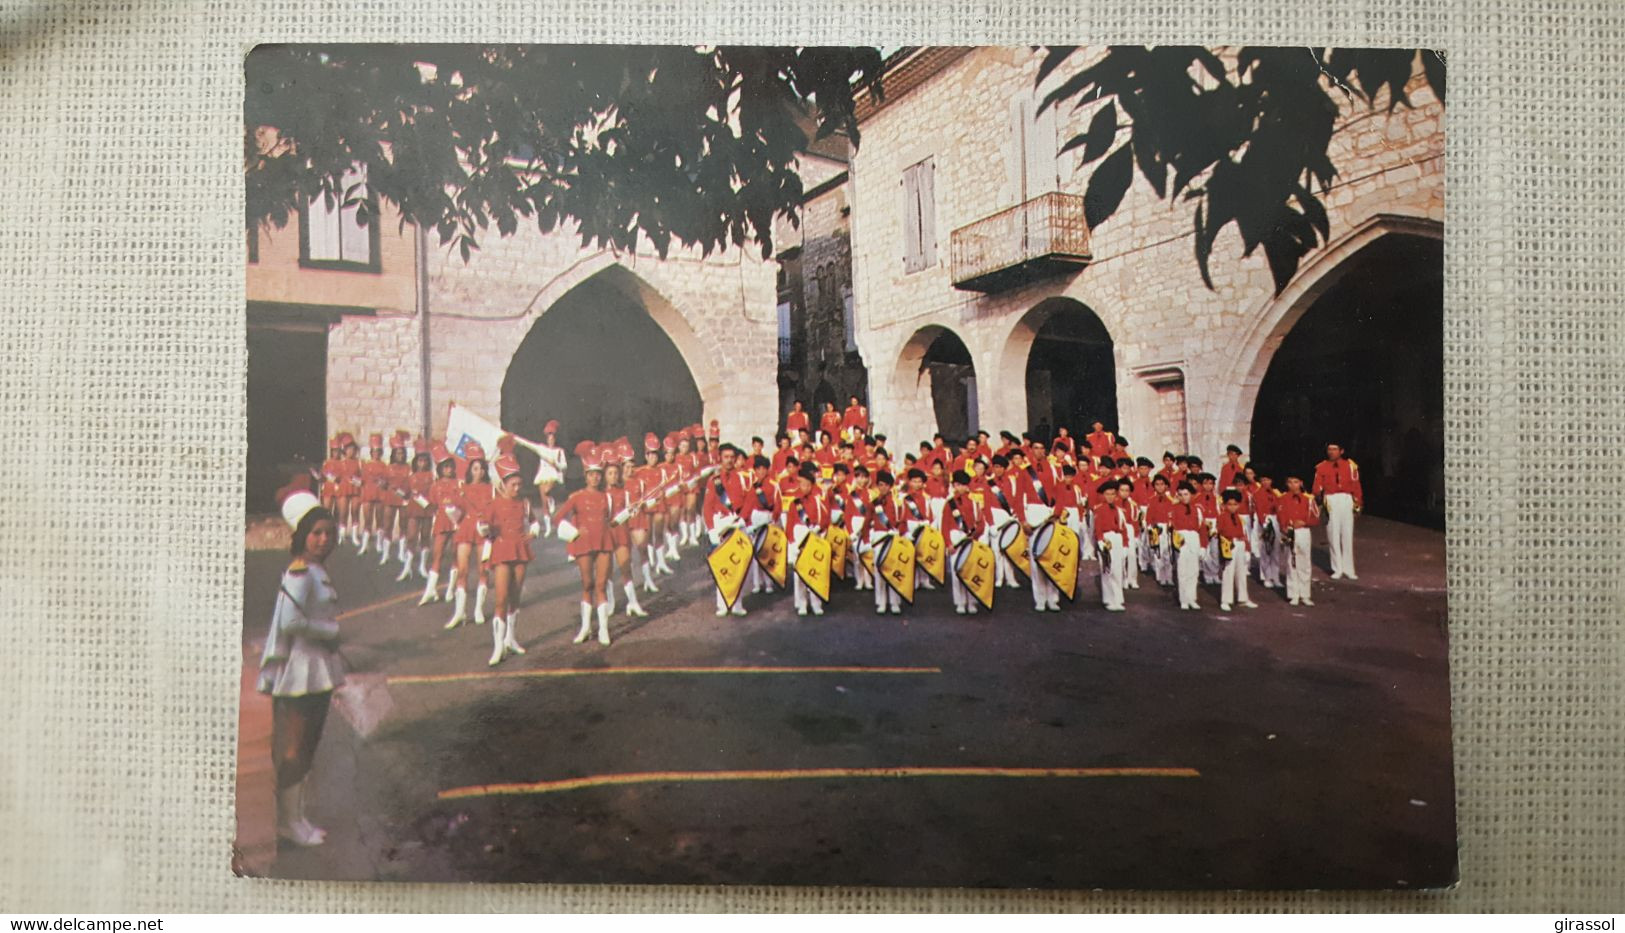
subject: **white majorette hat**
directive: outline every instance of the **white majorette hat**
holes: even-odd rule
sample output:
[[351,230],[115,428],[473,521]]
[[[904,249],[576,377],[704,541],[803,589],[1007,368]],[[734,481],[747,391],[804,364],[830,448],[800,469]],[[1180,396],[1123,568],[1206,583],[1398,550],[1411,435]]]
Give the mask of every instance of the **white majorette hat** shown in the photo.
[[308,490],[308,486],[297,480],[278,491],[278,503],[282,516],[291,529],[296,530],[301,520],[312,510],[321,506],[320,500]]

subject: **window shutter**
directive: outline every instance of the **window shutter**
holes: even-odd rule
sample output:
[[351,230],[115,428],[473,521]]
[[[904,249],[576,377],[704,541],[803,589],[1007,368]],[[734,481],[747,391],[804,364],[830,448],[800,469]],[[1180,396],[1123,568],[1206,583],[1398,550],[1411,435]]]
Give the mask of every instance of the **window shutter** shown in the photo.
[[1025,170],[1025,138],[1027,130],[1026,99],[1018,95],[1009,101],[1009,120],[1007,137],[1004,144],[1005,164],[1007,179],[1006,199],[1011,203],[1020,203],[1026,199]]
[[337,208],[329,209],[325,197],[319,194],[309,200],[306,211],[307,241],[307,258],[316,261],[335,261],[341,258]]
[[[354,206],[340,210],[337,224],[340,241],[339,246],[342,259],[349,262],[367,263],[371,261],[369,236],[369,230],[357,221],[358,211]],[[355,191],[355,196],[364,198],[368,194],[364,184],[366,176],[364,167],[346,173],[343,179],[344,193],[348,192],[351,187],[360,184],[364,186]],[[375,223],[375,217],[368,220]]]
[[920,165],[914,165],[904,170],[903,179],[904,272],[914,272],[921,268],[920,243],[920,203],[918,185]]
[[921,268],[936,266],[935,200],[934,193],[934,161],[927,160],[921,164],[921,180],[919,186],[919,198],[921,215],[920,234]]
[[1030,117],[1026,135],[1026,157],[1027,189],[1024,199],[1029,200],[1056,189],[1057,175],[1056,109],[1052,107],[1038,115],[1037,109],[1041,99],[1025,101],[1025,108]]

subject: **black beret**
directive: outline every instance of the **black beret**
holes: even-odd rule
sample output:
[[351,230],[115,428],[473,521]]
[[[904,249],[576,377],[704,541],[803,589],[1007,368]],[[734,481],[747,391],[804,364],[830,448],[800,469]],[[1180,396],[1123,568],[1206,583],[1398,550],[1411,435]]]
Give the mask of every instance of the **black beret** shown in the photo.
[[923,470],[916,468],[910,468],[907,472],[907,478],[911,480],[916,478],[922,480],[922,481],[926,479],[926,475]]
[[1186,491],[1194,493],[1195,492],[1195,488],[1192,483],[1186,480],[1182,480],[1176,488],[1180,491]]
[[890,471],[882,470],[875,474],[875,480],[878,484],[885,485],[894,485],[895,479]]
[[1226,448],[1226,452],[1240,454],[1243,452],[1240,447],[1234,444],[1229,444]]
[[810,481],[816,482],[819,477],[819,468],[815,463],[807,462],[797,471],[797,475]]
[[1109,491],[1116,491],[1118,488],[1118,483],[1115,481],[1109,480],[1102,483],[1097,487],[1097,492],[1103,494]]
[[1223,491],[1221,495],[1222,500],[1226,502],[1238,502],[1242,501],[1243,495],[1239,490],[1232,488]]
[[995,454],[990,461],[993,466],[1008,467],[1009,465],[1009,461],[1007,457],[1001,454]]
[[755,468],[770,468],[771,462],[766,456],[758,454],[753,459],[752,466]]
[[967,485],[972,481],[970,476],[965,470],[955,470],[952,475],[952,483]]

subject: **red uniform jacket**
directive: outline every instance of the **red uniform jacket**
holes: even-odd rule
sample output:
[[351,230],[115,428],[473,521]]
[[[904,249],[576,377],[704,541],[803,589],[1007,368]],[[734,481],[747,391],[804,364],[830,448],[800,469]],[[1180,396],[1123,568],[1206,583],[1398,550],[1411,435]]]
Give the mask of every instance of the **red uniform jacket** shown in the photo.
[[963,532],[969,539],[978,539],[986,532],[988,518],[985,509],[968,493],[949,498],[944,507],[939,523],[939,527],[945,539],[952,545],[955,531]]
[[901,517],[907,522],[930,522],[930,514],[926,494],[923,489],[918,491],[907,491],[901,496],[902,500],[899,504]]
[[1357,507],[1363,507],[1363,496],[1357,464],[1345,457],[1334,464],[1329,460],[1322,460],[1316,467],[1311,493],[1316,496],[1343,493],[1351,494]]
[[1244,461],[1234,465],[1227,459],[1221,468],[1218,480],[1218,488],[1221,490],[1233,487],[1245,469],[1246,465]]
[[1264,520],[1275,513],[1276,501],[1279,493],[1273,489],[1265,490],[1262,485],[1255,484],[1251,489],[1251,504],[1253,514],[1260,520]]
[[493,500],[489,512],[488,520],[491,530],[492,545],[489,559],[491,563],[529,562],[533,555],[528,533],[529,517],[529,504],[525,499],[497,497]]
[[827,411],[820,416],[820,432],[828,434],[832,438],[838,437],[841,430],[842,417],[839,413],[832,411]]
[[1319,524],[1319,516],[1314,507],[1314,500],[1307,494],[1284,493],[1275,501],[1275,513],[1282,528],[1289,529],[1300,527],[1313,527]]
[[1217,517],[1217,524],[1219,536],[1233,540],[1245,540],[1246,536],[1241,518],[1242,516],[1239,510],[1233,515],[1227,509],[1220,512]]
[[458,525],[454,540],[459,543],[476,543],[479,539],[477,525],[485,521],[494,497],[494,489],[489,482],[464,483],[461,488],[461,506],[464,512],[463,518]]
[[827,532],[830,522],[830,511],[827,503],[815,488],[812,492],[805,496],[786,498],[782,501],[780,520],[793,543],[798,528],[805,526],[812,532],[821,534]]
[[895,493],[883,495],[877,492],[871,500],[870,513],[871,519],[868,527],[874,532],[897,531],[906,531],[906,524],[903,509]]
[[856,428],[862,433],[867,434],[869,429],[869,421],[866,407],[862,405],[853,405],[846,408],[841,421],[841,427],[843,431],[848,428]]
[[1171,518],[1171,509],[1177,502],[1166,495],[1160,497],[1153,496],[1147,507],[1146,520],[1148,525],[1168,524]]
[[1130,534],[1127,524],[1124,520],[1120,503],[1102,503],[1092,510],[1094,521],[1094,537],[1097,544],[1104,540],[1106,533],[1116,532],[1126,540]]
[[707,530],[715,530],[720,519],[730,515],[746,518],[741,512],[744,503],[743,488],[737,484],[737,474],[731,473],[727,475],[715,474],[705,483],[701,514]]
[[1091,432],[1086,438],[1091,456],[1097,458],[1110,455],[1115,447],[1115,438],[1112,432],[1107,431]]
[[754,484],[746,491],[741,509],[741,513],[748,523],[755,523],[757,512],[768,512],[767,521],[777,514],[780,500],[780,488],[770,477],[761,482]]
[[1207,522],[1208,515],[1200,505],[1193,500],[1189,505],[1177,502],[1171,505],[1169,511],[1170,526],[1174,531],[1198,532],[1201,546],[1205,548],[1210,540]]
[[795,431],[808,429],[810,425],[810,420],[808,414],[804,411],[800,412],[790,411],[786,417],[786,430],[791,433],[793,438]]
[[581,532],[576,538],[567,544],[567,554],[572,558],[613,549],[613,542],[608,523],[613,516],[610,497],[606,491],[581,488],[572,493],[554,518],[554,522],[569,521]]
[[433,534],[448,534],[456,530],[456,526],[444,510],[448,505],[463,508],[461,484],[454,478],[434,479],[430,486],[426,497],[430,500],[431,507],[434,511]]

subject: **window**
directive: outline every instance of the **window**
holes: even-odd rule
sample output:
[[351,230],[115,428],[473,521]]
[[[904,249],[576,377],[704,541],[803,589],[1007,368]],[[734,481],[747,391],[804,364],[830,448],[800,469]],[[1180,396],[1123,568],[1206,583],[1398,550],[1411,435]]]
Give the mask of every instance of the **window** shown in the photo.
[[791,305],[787,302],[781,302],[778,306],[778,358],[781,365],[789,364],[792,358]]
[[1059,164],[1055,107],[1048,108],[1041,114],[1037,112],[1042,99],[1036,94],[1017,97],[1010,102],[1011,127],[1010,172],[1018,204],[1058,189]]
[[852,293],[850,287],[843,287],[842,296],[844,317],[845,349],[848,353],[858,351],[856,340],[856,326]]
[[[378,251],[379,241],[377,200],[366,192],[364,166],[348,172],[342,179],[342,190],[336,193],[336,201],[330,208],[323,196],[314,197],[300,213],[300,265],[304,267],[376,272],[380,271]],[[359,195],[367,200],[368,222],[363,226],[358,218],[359,206],[345,207],[341,202],[346,194]]]
[[936,265],[935,205],[934,194],[934,162],[929,158],[906,169],[903,176],[904,202],[904,217],[905,273],[912,273]]

